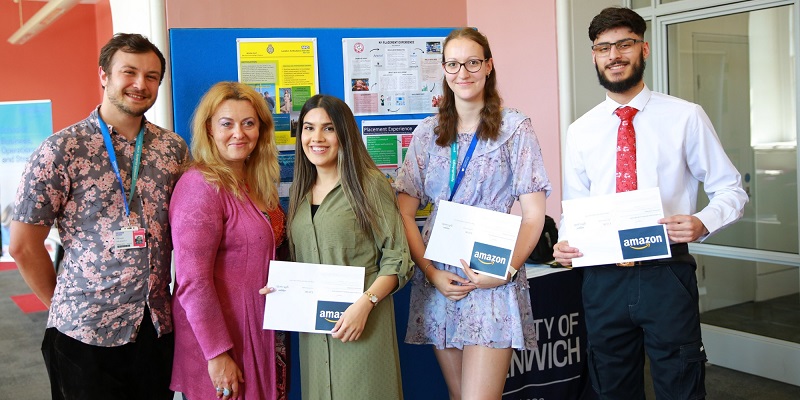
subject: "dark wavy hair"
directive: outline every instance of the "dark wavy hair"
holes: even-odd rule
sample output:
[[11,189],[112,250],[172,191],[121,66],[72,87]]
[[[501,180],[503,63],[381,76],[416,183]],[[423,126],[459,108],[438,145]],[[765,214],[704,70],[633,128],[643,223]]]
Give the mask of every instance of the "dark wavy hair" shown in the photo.
[[[478,138],[484,140],[492,140],[499,137],[502,118],[502,100],[497,89],[497,75],[496,68],[492,68],[491,74],[486,77],[483,96],[484,104],[480,113],[481,120],[477,128]],[[433,130],[437,136],[436,144],[440,146],[448,146],[456,141],[459,117],[456,109],[454,93],[448,84],[446,76],[442,80],[443,88],[443,95],[439,105],[439,125]],[[492,56],[487,37],[475,29],[466,27],[453,30],[444,41],[442,59],[444,63],[444,54],[451,40],[461,38],[473,41],[483,48],[483,58],[491,60]]]
[[287,226],[291,225],[299,204],[312,188],[317,178],[316,166],[307,157],[303,149],[302,140],[304,119],[309,111],[320,107],[326,112],[332,122],[339,145],[337,160],[337,166],[343,191],[356,217],[359,227],[365,232],[380,232],[379,217],[373,199],[380,195],[375,186],[367,183],[367,177],[371,174],[383,176],[366,149],[352,111],[344,101],[330,95],[315,95],[306,101],[301,110],[296,129],[295,164],[293,182],[290,192],[290,202],[287,222]]
[[162,82],[165,74],[166,61],[161,51],[151,42],[145,37],[139,34],[117,33],[103,47],[100,52],[98,64],[108,74],[110,74],[111,61],[114,55],[117,51],[122,51],[128,53],[142,54],[143,53],[154,52],[160,60],[161,68],[160,83]]
[[609,7],[604,9],[597,15],[592,20],[588,29],[588,33],[590,41],[594,42],[598,35],[610,29],[622,27],[627,27],[638,36],[643,37],[647,27],[644,19],[638,14],[629,8],[619,7]]

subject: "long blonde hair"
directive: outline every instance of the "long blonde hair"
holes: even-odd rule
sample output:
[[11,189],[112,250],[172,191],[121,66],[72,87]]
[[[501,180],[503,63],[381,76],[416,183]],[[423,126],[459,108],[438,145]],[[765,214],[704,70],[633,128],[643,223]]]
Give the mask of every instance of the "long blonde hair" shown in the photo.
[[191,150],[193,161],[189,166],[197,168],[203,175],[206,180],[217,187],[233,194],[239,199],[243,198],[242,189],[232,168],[222,159],[211,135],[210,120],[217,108],[226,100],[241,100],[250,102],[257,114],[259,121],[259,136],[255,147],[245,162],[245,176],[249,185],[249,195],[262,201],[268,209],[276,207],[279,203],[277,186],[280,179],[275,140],[273,119],[264,98],[249,86],[238,82],[219,82],[210,88],[202,98],[194,113],[192,123],[192,137]]

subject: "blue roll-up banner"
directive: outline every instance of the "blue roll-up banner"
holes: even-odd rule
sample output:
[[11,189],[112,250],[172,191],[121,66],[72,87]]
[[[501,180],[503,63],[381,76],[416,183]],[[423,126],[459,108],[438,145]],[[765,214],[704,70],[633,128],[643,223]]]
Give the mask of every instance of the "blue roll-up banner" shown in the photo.
[[37,100],[35,101],[0,102],[0,158],[0,214],[0,219],[3,254],[7,250],[11,217],[15,196],[24,167],[30,156],[46,137],[53,133],[51,100]]

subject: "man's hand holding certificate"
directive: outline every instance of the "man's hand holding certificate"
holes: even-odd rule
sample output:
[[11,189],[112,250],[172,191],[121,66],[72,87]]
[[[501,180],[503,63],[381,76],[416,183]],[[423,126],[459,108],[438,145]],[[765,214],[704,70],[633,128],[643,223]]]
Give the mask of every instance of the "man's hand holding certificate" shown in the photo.
[[659,188],[651,188],[608,195],[563,201],[564,226],[569,232],[569,246],[580,249],[583,256],[572,259],[572,266],[579,267],[664,258],[671,257],[669,242],[665,225],[658,224],[658,220],[664,217]]
[[468,262],[471,269],[490,276],[506,280],[512,254],[521,224],[521,216],[508,214],[441,200],[438,205],[437,215],[424,257],[431,260],[458,267],[462,267],[460,260],[462,259]]

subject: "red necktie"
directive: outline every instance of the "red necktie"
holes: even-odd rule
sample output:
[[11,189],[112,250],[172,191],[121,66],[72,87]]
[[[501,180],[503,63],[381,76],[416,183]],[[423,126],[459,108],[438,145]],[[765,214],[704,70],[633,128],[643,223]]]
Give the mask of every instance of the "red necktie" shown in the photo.
[[616,173],[616,192],[623,192],[637,190],[636,155],[636,139],[633,124],[633,119],[638,110],[631,107],[626,106],[616,109],[614,113],[619,117],[621,121],[618,129],[617,146]]

